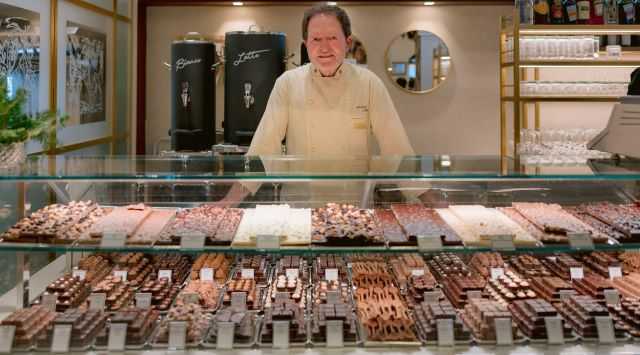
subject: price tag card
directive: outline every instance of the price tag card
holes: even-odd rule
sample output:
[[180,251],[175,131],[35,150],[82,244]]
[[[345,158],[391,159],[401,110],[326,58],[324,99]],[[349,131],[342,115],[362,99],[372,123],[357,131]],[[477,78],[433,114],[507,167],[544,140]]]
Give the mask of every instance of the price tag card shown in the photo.
[[54,326],[53,335],[53,340],[51,346],[50,352],[55,353],[68,353],[69,351],[70,340],[72,328],[72,325],[68,324],[59,324]]
[[106,293],[92,293],[89,297],[89,308],[95,310],[102,310],[105,308],[106,300]]
[[86,277],[86,270],[76,269],[75,268],[72,272],[72,277],[77,278],[81,280],[84,280]]
[[544,317],[548,344],[556,345],[557,344],[564,344],[564,331],[561,317]]
[[417,237],[418,247],[419,251],[437,251],[442,250],[443,246],[441,236],[437,235],[418,235]]
[[[515,250],[514,239],[514,235],[491,235],[490,238],[492,250],[499,250],[497,251],[504,250],[511,251]],[[482,235],[481,238],[482,240]]]
[[572,290],[559,290],[559,295],[561,300],[567,299],[576,293]]
[[120,248],[124,246],[126,241],[127,237],[125,233],[104,233],[101,240],[101,248]]
[[201,268],[200,271],[199,276],[201,281],[214,281],[215,271],[213,268]]
[[274,299],[277,301],[285,301],[289,299],[290,297],[290,293],[286,292],[276,292],[275,295]]
[[512,323],[511,318],[494,318],[497,344],[498,345],[513,345]]
[[145,309],[149,309],[151,307],[152,299],[152,293],[136,293],[135,296],[135,303],[137,308]]
[[617,266],[613,266],[608,268],[609,272],[609,276],[612,280],[615,278],[621,277],[623,276],[621,267]]
[[243,268],[242,270],[241,268],[241,278],[244,279],[254,279],[254,273],[255,273],[254,269],[247,268]]
[[169,280],[170,281],[172,281],[172,270],[161,269],[158,273],[158,279],[162,279],[165,278]]
[[274,235],[258,235],[256,241],[256,247],[259,249],[279,249],[280,247],[280,239],[278,236]]
[[344,344],[343,333],[343,320],[326,320],[326,346],[329,348],[342,348]]
[[186,348],[186,337],[187,323],[183,321],[171,321],[169,324],[169,341],[168,346],[170,350],[182,350]]
[[184,303],[188,304],[192,303],[197,304],[199,304],[200,300],[200,297],[198,293],[192,292],[185,292],[187,293],[183,293],[182,296]]
[[477,299],[482,298],[482,291],[475,290],[471,290],[466,292],[468,300],[469,299]]
[[217,326],[216,349],[224,349],[226,350],[233,349],[234,338],[235,332],[235,324],[232,322],[217,322]]
[[567,236],[568,237],[570,246],[574,249],[586,250],[590,250],[594,249],[594,244],[591,235],[587,233],[568,233]]
[[336,304],[340,302],[340,295],[341,295],[340,291],[327,291],[326,295],[327,299],[327,304]]
[[576,279],[583,279],[584,277],[584,272],[582,267],[571,267],[570,270],[571,279],[573,280]]
[[424,300],[425,302],[430,303],[435,303],[439,302],[440,296],[441,296],[441,292],[439,291],[427,291],[423,293]]
[[16,327],[13,325],[2,325],[0,328],[0,354],[11,354],[14,341]]
[[438,346],[452,346],[455,344],[453,324],[453,319],[437,319],[437,328]]
[[247,293],[245,292],[232,292],[231,299],[231,307],[234,309],[241,311],[246,309],[247,301]]
[[289,349],[289,333],[290,321],[273,321],[272,328],[273,326],[273,348],[278,349]]
[[109,325],[108,344],[108,351],[124,351],[125,347],[127,331],[127,323],[112,323]]
[[299,276],[299,269],[286,269],[285,272],[287,278],[292,279],[297,279]]
[[205,242],[205,235],[201,233],[189,233],[191,234],[186,234],[181,237],[181,249],[203,249]]
[[425,272],[423,268],[419,268],[421,269],[412,269],[411,272],[412,276],[418,276],[416,277],[424,276]]
[[491,268],[491,279],[495,280],[501,277],[502,276],[504,276],[504,269],[502,268]]
[[46,294],[42,296],[42,300],[41,302],[43,307],[48,310],[55,312],[56,310],[57,299],[57,295],[53,294]]
[[620,294],[618,290],[614,289],[605,289],[604,292],[605,300],[607,305],[617,306],[620,302]]
[[611,317],[607,316],[597,316],[595,317],[598,334],[599,343],[604,344],[610,344],[615,343],[615,336],[613,324]]
[[115,271],[114,272],[114,276],[119,278],[124,281],[127,281],[127,277],[128,273],[126,270],[117,270]]
[[338,281],[339,277],[339,272],[337,268],[329,268],[325,269],[325,280],[328,281]]

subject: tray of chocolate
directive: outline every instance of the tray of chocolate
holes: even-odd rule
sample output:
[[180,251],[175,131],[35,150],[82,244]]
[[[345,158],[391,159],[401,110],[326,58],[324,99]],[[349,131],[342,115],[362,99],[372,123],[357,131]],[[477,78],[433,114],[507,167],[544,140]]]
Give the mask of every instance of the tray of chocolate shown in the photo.
[[624,251],[618,255],[618,259],[621,261],[623,274],[627,274],[635,272],[640,272],[640,252],[634,251]]
[[519,274],[526,278],[533,277],[544,277],[553,276],[554,274],[541,263],[539,259],[531,255],[525,254],[520,255],[513,255],[509,257],[508,262],[509,266]]
[[451,253],[439,253],[430,257],[427,262],[431,270],[438,281],[446,280],[447,278],[455,275],[460,276],[466,276],[471,275],[471,272],[467,265],[457,254]]
[[417,236],[428,236],[437,235],[441,237],[443,245],[462,245],[462,241],[460,237],[441,217],[435,210],[423,206],[419,204],[392,204],[391,211],[402,228],[408,240],[414,245],[417,243]]
[[568,236],[565,234],[556,234],[544,231],[545,230],[539,228],[519,212],[513,207],[498,207],[497,210],[508,217],[516,223],[523,229],[540,242],[544,244],[569,244]]
[[1,321],[0,325],[7,326],[16,326],[12,351],[30,351],[36,344],[37,338],[48,326],[56,318],[56,313],[52,311],[48,310],[41,306],[34,306],[17,310],[12,313]]
[[604,202],[606,203],[583,205],[583,210],[592,216],[622,233],[627,237],[623,242],[636,242],[640,240],[640,211],[636,208],[631,208],[627,206],[617,205]]
[[343,281],[348,281],[348,269],[346,259],[339,255],[322,254],[315,257],[313,264],[314,275],[314,281],[317,282],[321,280],[325,280],[326,274],[326,269],[336,269],[338,273],[338,280]]
[[92,293],[104,293],[106,297],[105,304],[105,311],[117,311],[128,307],[133,301],[135,292],[133,287],[131,287],[129,282],[119,277],[113,275],[109,275],[95,286],[93,288]]
[[529,282],[510,270],[506,270],[503,275],[489,279],[486,290],[493,299],[506,306],[513,302],[520,300],[531,299],[537,298],[537,294],[532,289]]
[[605,235],[614,240],[620,243],[633,242],[639,240],[636,236],[635,240],[632,235],[628,235],[618,230],[614,227],[600,220],[587,212],[585,205],[580,205],[582,206],[565,207],[566,210],[577,218],[591,227],[600,233],[600,234]]
[[171,281],[174,283],[181,284],[190,276],[191,270],[191,256],[183,254],[172,253],[170,254],[154,254],[152,257],[152,262],[154,267],[154,271],[159,275],[162,270],[166,270],[171,271]]
[[67,204],[52,204],[38,210],[27,217],[22,219],[10,228],[2,235],[5,242],[45,243],[50,244],[54,244],[58,243],[67,244],[74,242],[73,238],[76,234],[78,225],[86,226],[86,223],[81,223],[91,212],[98,207],[93,201],[82,202],[73,201]]
[[62,239],[69,241],[74,241],[80,244],[95,244],[95,240],[90,236],[88,232],[92,226],[105,216],[109,214],[114,209],[110,207],[95,206],[95,208],[73,225],[62,235]]
[[143,204],[123,206],[114,208],[110,213],[101,218],[89,228],[87,232],[89,236],[94,243],[99,243],[104,234],[110,233],[115,234],[122,234],[126,236],[127,240],[131,239],[135,232],[145,219],[150,216],[153,210],[152,208]]
[[232,246],[237,247],[256,247],[258,235],[270,235],[278,237],[281,245],[286,246],[306,246],[310,244],[311,240],[311,210],[302,208],[291,208],[287,205],[257,205],[255,209],[246,209],[233,239]]
[[548,302],[554,304],[561,302],[563,297],[578,294],[570,283],[556,276],[549,276],[547,277],[530,277],[531,288],[536,294],[539,297],[544,299]]
[[288,280],[292,277],[301,279],[305,283],[310,280],[309,276],[309,268],[306,260],[303,256],[291,255],[286,255],[288,256],[283,256],[278,260],[274,269],[275,276],[277,277],[286,276]]
[[254,279],[231,279],[227,284],[224,291],[223,300],[224,305],[231,305],[232,294],[235,292],[243,292],[247,293],[246,301],[248,310],[257,311],[261,311],[264,305],[263,303],[267,289],[265,285],[258,285]]
[[159,322],[160,318],[160,314],[157,310],[129,307],[118,311],[109,316],[109,321],[99,332],[94,343],[94,347],[98,350],[107,350],[110,327],[111,324],[116,324],[127,323],[127,329],[125,339],[125,349],[130,350],[139,350],[145,347]]
[[441,281],[441,286],[444,293],[456,308],[463,308],[472,297],[488,297],[488,294],[485,292],[486,280],[478,275],[464,276],[453,275]]
[[511,321],[512,325],[512,331],[513,343],[520,343],[526,340],[519,331],[507,307],[496,301],[486,299],[476,298],[468,301],[461,313],[461,317],[464,322],[469,328],[476,342],[482,345],[496,344],[496,334],[495,319],[500,318],[505,318]]
[[43,351],[50,351],[53,340],[54,328],[57,325],[71,325],[71,332],[69,349],[72,351],[85,351],[90,348],[99,332],[105,325],[108,317],[106,313],[101,310],[85,309],[76,309],[67,309],[64,313],[58,313],[53,321],[38,335],[37,348]]
[[554,255],[545,256],[540,259],[543,264],[550,270],[552,271],[558,276],[565,280],[571,280],[571,268],[582,268],[585,266],[583,264],[568,254],[562,253]]
[[530,341],[544,343],[548,342],[548,336],[545,322],[545,318],[550,317],[559,317],[561,318],[563,335],[565,341],[574,341],[578,339],[573,333],[570,325],[562,319],[555,308],[548,302],[540,298],[532,298],[534,299],[517,300],[509,304],[508,308],[512,315],[520,330]]
[[234,329],[233,348],[249,348],[257,343],[257,336],[260,319],[256,311],[240,310],[229,307],[218,311],[215,315],[207,337],[202,345],[206,348],[217,348],[218,322],[234,323]]
[[573,285],[578,292],[583,295],[587,295],[604,304],[606,303],[605,296],[605,291],[614,290],[615,288],[610,280],[602,276],[594,274],[587,274],[581,279],[576,279],[572,280]]
[[394,282],[385,262],[372,262],[358,261],[351,264],[352,282],[355,287],[354,296],[358,318],[362,329],[360,333],[366,346],[376,347],[393,345],[398,346],[417,346],[421,344],[417,337],[414,320],[410,315],[410,311],[397,286]]
[[[213,312],[218,309],[221,304],[221,301],[223,284],[219,284],[214,281],[190,280],[176,298],[176,305],[183,305],[186,303],[193,302],[193,294],[197,295],[197,302],[195,302],[201,306],[204,311]],[[186,298],[190,298],[188,302],[186,302]]]
[[407,301],[410,306],[421,302],[424,298],[424,292],[428,292],[437,290],[437,282],[421,255],[417,254],[403,254],[391,257],[389,260],[390,267],[402,292],[407,295]]
[[165,208],[160,209],[158,208],[153,208],[150,214],[140,223],[131,236],[127,239],[126,243],[129,245],[151,245],[159,238],[163,230],[175,217],[177,209]]
[[[205,243],[211,245],[219,244],[226,245],[230,244],[233,236],[229,237],[228,233],[222,233],[219,239],[216,236],[221,223],[224,219],[228,209],[209,205],[204,205],[194,208],[178,210],[174,217],[165,227],[160,234],[157,244],[168,245],[180,244],[182,236],[192,235],[196,234],[205,236]],[[230,222],[236,217],[238,224],[241,217],[241,211],[239,217],[235,211],[229,214]]]
[[[345,281],[330,280],[332,281],[321,280],[315,283],[311,295],[311,327],[310,334],[311,342],[315,345],[326,345],[327,321],[334,320],[342,321],[343,325],[343,341],[345,346],[355,346],[358,341],[358,325],[354,310],[349,284]],[[332,292],[336,294],[336,297],[329,296]]]
[[375,209],[374,214],[377,223],[381,226],[385,240],[390,246],[407,245],[417,245],[417,240],[414,235],[413,238],[409,238],[406,234],[391,210],[381,209]]
[[614,321],[617,324],[624,329],[636,340],[640,339],[640,300],[626,298],[621,300],[620,304],[616,305],[608,305],[608,310]]
[[47,286],[42,296],[33,303],[36,304],[40,304],[44,295],[56,295],[56,312],[63,312],[69,309],[78,307],[84,302],[91,293],[91,285],[85,280],[80,280],[79,278],[69,275],[65,275],[57,279]]
[[199,255],[192,265],[190,277],[191,280],[200,280],[200,273],[202,269],[212,269],[214,274],[214,280],[220,284],[224,284],[230,276],[230,271],[232,267],[233,256],[220,253],[208,253]]
[[609,253],[599,251],[595,251],[590,253],[581,255],[578,256],[582,262],[588,269],[590,271],[598,274],[606,278],[609,278],[609,267],[622,267],[622,263],[613,255]]
[[126,280],[129,286],[136,289],[142,285],[151,275],[154,271],[154,267],[151,262],[150,258],[141,253],[128,253],[124,254],[112,254],[115,265],[112,271],[114,275],[118,271],[122,272],[126,271]]
[[459,345],[468,344],[472,341],[471,333],[466,325],[462,321],[457,311],[449,301],[445,299],[437,302],[423,302],[416,305],[413,309],[413,314],[416,321],[416,327],[423,343],[430,345],[436,345],[438,341],[437,323],[439,319],[451,319],[453,323],[454,342]]
[[301,347],[306,346],[307,342],[307,329],[304,302],[297,302],[291,298],[281,297],[274,301],[267,300],[265,307],[264,316],[260,327],[259,346],[269,346],[273,344],[273,321],[282,321],[289,322],[289,342],[290,346]]
[[202,343],[207,333],[214,316],[203,309],[200,305],[193,303],[186,303],[184,304],[177,304],[169,310],[167,316],[161,320],[160,324],[154,336],[151,344],[152,348],[157,348],[166,349],[169,344],[169,326],[172,321],[177,321],[186,322],[186,335],[185,346],[188,348],[196,348]]
[[615,278],[610,281],[623,297],[627,298],[640,299],[640,273],[631,273],[631,274],[624,276],[620,278]]
[[485,278],[490,278],[491,274],[491,269],[500,268],[504,270],[505,266],[504,261],[499,253],[495,252],[486,252],[482,253],[474,253],[471,258],[469,262],[471,269],[478,273]]
[[105,255],[94,254],[96,255],[90,255],[81,259],[75,269],[81,270],[85,270],[85,280],[92,286],[94,286],[112,272],[112,266],[110,261],[108,257]]
[[[590,296],[578,295],[573,295],[563,300],[561,304],[556,307],[563,317],[573,328],[576,333],[580,336],[582,340],[589,341],[594,341],[598,339],[598,334],[595,317],[602,316],[610,316],[607,309]],[[616,339],[623,340],[627,338],[625,330],[622,323],[614,322],[614,331]]]
[[324,207],[312,210],[312,243],[330,246],[366,246],[383,245],[385,242],[382,229],[375,219],[373,210],[364,209],[360,209],[352,205],[344,204],[329,203]]
[[153,279],[145,281],[143,285],[138,290],[139,293],[151,293],[151,308],[163,312],[167,312],[172,305],[174,300],[181,290],[180,284],[175,283],[166,278],[162,278],[158,279]]
[[243,269],[249,269],[253,270],[253,278],[258,285],[265,285],[268,283],[271,270],[271,260],[268,256],[258,255],[252,255],[250,256],[238,256],[236,260],[236,266],[233,274],[232,279],[238,280],[242,279]]

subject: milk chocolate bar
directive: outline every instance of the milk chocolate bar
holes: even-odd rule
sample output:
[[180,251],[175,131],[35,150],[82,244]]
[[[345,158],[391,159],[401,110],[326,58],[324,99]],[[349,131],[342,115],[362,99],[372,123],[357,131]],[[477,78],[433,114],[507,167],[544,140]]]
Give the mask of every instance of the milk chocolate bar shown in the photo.
[[54,327],[57,325],[64,325],[68,324],[72,326],[70,341],[70,348],[84,348],[90,345],[106,323],[107,315],[101,310],[85,309],[69,309],[62,313],[57,314],[53,322],[48,325],[45,331],[41,332],[38,337],[38,348],[50,349],[53,339]]
[[[514,318],[520,330],[530,339],[542,340],[548,338],[547,330],[545,320],[546,317],[558,317],[559,315],[555,308],[549,303],[543,299],[537,298],[532,299],[520,300],[513,301],[508,307]],[[571,326],[561,319],[564,338],[567,339],[571,337]]]
[[[57,295],[56,306],[56,312],[63,312],[68,309],[77,307],[84,302],[91,292],[91,285],[85,280],[80,280],[79,278],[75,278],[70,275],[66,275],[57,279],[47,286],[43,296],[45,295],[52,294]],[[35,302],[39,304],[41,299]]]
[[[563,317],[581,337],[585,338],[596,339],[598,335],[596,324],[595,317],[600,316],[609,316],[608,310],[594,299],[588,296],[574,295],[562,301],[558,308]],[[624,337],[624,331],[618,323],[614,323],[615,338]]]
[[126,308],[132,303],[135,291],[133,287],[131,287],[130,283],[118,277],[111,275],[109,275],[95,286],[93,289],[93,293],[103,293],[106,295],[105,310],[110,311],[117,311]]
[[451,319],[453,322],[453,328],[454,340],[459,341],[467,341],[471,340],[471,335],[469,330],[458,315],[456,310],[448,300],[442,300],[438,302],[423,302],[414,307],[414,317],[416,321],[416,325],[424,340],[428,342],[434,342],[438,340],[437,323],[439,319]]
[[505,318],[512,321],[512,333],[515,338],[518,329],[512,319],[512,316],[506,307],[495,301],[484,299],[471,299],[465,306],[461,316],[466,325],[470,328],[475,338],[484,341],[496,341],[495,319],[500,318]]
[[157,333],[154,339],[154,342],[160,344],[167,344],[169,341],[169,325],[171,321],[183,321],[187,323],[186,341],[187,345],[192,344],[196,344],[203,340],[209,328],[210,324],[213,319],[213,315],[205,311],[200,305],[192,303],[177,305],[170,309],[166,317],[161,322]]
[[16,310],[0,322],[0,325],[12,325],[16,327],[13,343],[13,347],[19,349],[24,349],[35,345],[37,338],[49,325],[54,320],[56,316],[55,312],[50,311],[41,306],[31,306],[33,307]]
[[405,232],[408,238],[415,241],[418,236],[426,236],[435,235],[440,236],[444,245],[461,245],[462,241],[458,235],[441,217],[435,210],[427,208],[418,204],[394,204],[390,207],[393,213]]
[[117,311],[109,317],[110,322],[98,333],[96,340],[96,345],[104,347],[108,345],[110,324],[123,323],[127,323],[127,330],[125,340],[125,345],[134,346],[141,346],[145,344],[151,335],[160,316],[159,311],[152,309],[144,309],[131,307]]
[[582,268],[583,264],[567,254],[562,253],[557,255],[547,256],[541,258],[541,262],[550,270],[552,271],[558,276],[566,280],[571,280],[571,276],[570,272],[571,268]]
[[214,270],[214,280],[219,283],[224,283],[227,279],[228,274],[231,268],[232,258],[231,256],[220,253],[211,253],[207,254],[202,254],[196,259],[191,268],[191,274],[190,278],[197,281],[200,277],[200,271],[206,268],[210,268]]
[[255,335],[256,318],[256,313],[251,311],[232,309],[234,308],[228,307],[217,312],[212,323],[207,342],[213,344],[217,342],[218,323],[223,322],[230,322],[234,324],[234,343],[247,345],[253,343]]
[[531,255],[525,254],[520,255],[514,255],[509,258],[509,266],[521,275],[528,277],[540,277],[551,276],[554,274],[549,270],[541,263],[539,259]]

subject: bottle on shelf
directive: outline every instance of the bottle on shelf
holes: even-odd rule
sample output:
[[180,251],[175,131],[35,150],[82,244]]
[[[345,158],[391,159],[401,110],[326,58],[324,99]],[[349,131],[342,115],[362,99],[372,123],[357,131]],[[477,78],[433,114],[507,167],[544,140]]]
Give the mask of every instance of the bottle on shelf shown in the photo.
[[516,3],[518,7],[520,19],[520,23],[523,24],[533,24],[533,0],[518,0]]
[[576,24],[578,19],[578,12],[577,5],[575,0],[564,0],[563,4],[564,12],[564,20],[565,24]]
[[592,0],[591,6],[590,9],[590,19],[589,23],[592,24],[604,24],[605,6],[605,0]]
[[563,24],[564,22],[563,9],[562,0],[550,0],[550,22],[553,24]]
[[[634,23],[636,24],[640,24],[640,0],[634,0],[634,5],[635,19]],[[631,36],[631,45],[634,47],[639,47],[640,45],[640,36],[639,36],[635,34]]]
[[[634,24],[636,18],[635,9],[635,5],[633,0],[618,0],[618,20],[619,24]],[[621,46],[631,46],[631,35],[621,35]]]
[[[618,11],[617,0],[604,0],[605,10],[605,22],[609,25],[614,24],[612,25],[618,24]],[[614,45],[618,44],[618,35],[608,35],[606,41],[606,45]]]
[[591,1],[589,0],[577,0],[576,3],[578,14],[577,19],[577,23],[580,24],[587,24],[590,22],[591,6]]
[[550,18],[549,3],[545,0],[534,0],[534,4],[533,8],[534,12],[534,24],[547,24],[550,22]]

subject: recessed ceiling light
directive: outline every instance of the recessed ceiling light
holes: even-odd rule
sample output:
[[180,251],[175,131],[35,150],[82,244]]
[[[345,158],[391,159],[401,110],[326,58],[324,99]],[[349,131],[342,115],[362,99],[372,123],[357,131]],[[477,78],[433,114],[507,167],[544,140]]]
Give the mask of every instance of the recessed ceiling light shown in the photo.
[[328,1],[327,4],[327,5],[332,6],[337,6],[337,2],[332,1]]
[[243,2],[235,1],[231,3],[233,4],[231,5],[236,6],[243,6],[244,4]]
[[422,4],[425,6],[431,6],[435,5],[435,2],[433,1],[426,1]]

